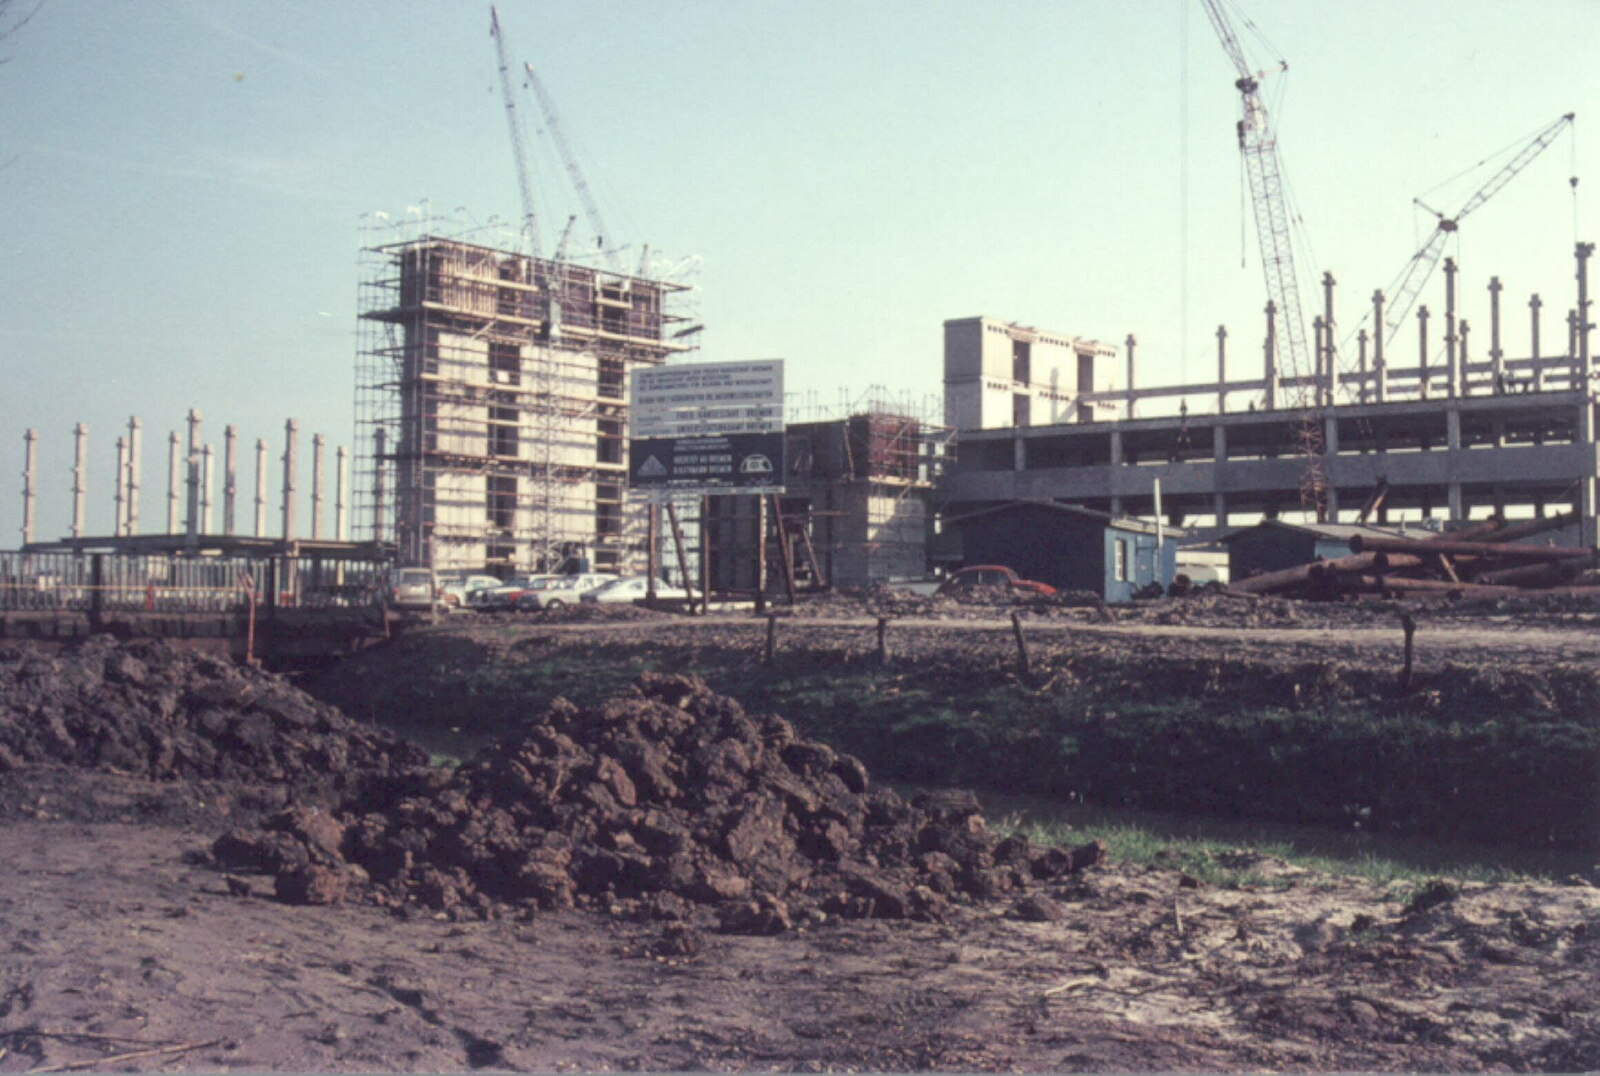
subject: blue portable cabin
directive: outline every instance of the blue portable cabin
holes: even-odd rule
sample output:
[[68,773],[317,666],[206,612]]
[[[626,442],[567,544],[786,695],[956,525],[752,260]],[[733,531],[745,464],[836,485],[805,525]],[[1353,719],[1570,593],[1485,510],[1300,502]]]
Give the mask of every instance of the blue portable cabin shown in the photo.
[[1104,512],[1048,500],[1021,500],[972,511],[946,519],[943,524],[960,535],[963,562],[968,565],[992,564],[1008,566],[1022,577],[1050,584],[1059,590],[1088,591],[1111,603],[1130,601],[1136,592],[1156,582],[1164,589],[1170,586],[1176,573],[1176,540],[1184,533],[1168,526],[1158,536],[1156,524],[1142,520],[1114,517]]
[[1260,574],[1350,555],[1350,538],[1355,535],[1409,538],[1431,536],[1426,533],[1358,524],[1318,523],[1290,523],[1279,520],[1263,520],[1253,526],[1230,533],[1221,539],[1229,552],[1229,578],[1236,581]]

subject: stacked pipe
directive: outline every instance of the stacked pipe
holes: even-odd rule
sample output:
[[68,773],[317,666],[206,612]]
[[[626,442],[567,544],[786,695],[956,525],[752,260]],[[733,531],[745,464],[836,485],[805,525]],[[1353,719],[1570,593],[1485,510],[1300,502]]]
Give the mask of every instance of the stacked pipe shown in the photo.
[[1577,516],[1569,514],[1510,524],[1494,521],[1477,524],[1446,536],[1418,539],[1359,534],[1350,537],[1350,555],[1257,575],[1233,582],[1229,589],[1236,593],[1320,600],[1375,597],[1505,598],[1533,595],[1571,595],[1600,596],[1599,551],[1594,549],[1520,544],[1516,541],[1572,524]]

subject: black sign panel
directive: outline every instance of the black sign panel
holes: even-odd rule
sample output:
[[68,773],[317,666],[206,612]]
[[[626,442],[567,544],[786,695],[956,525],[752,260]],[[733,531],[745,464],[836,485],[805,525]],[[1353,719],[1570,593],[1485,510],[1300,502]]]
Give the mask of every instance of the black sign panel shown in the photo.
[[630,440],[629,488],[646,490],[782,492],[784,476],[784,432],[775,432]]

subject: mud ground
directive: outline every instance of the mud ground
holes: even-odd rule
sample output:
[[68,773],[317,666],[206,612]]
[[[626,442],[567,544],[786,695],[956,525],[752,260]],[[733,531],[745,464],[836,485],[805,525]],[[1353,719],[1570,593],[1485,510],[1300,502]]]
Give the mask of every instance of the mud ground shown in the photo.
[[[959,908],[943,923],[828,920],[769,937],[706,931],[686,953],[663,945],[662,925],[595,911],[547,911],[527,921],[457,922],[427,914],[400,916],[370,905],[292,906],[275,901],[269,875],[223,874],[205,856],[219,832],[282,804],[272,788],[198,779],[158,780],[35,762],[0,775],[0,1071],[468,1071],[768,1071],[1595,1071],[1600,1063],[1600,889],[1575,878],[1572,885],[1442,884],[1421,889],[1307,872],[1243,851],[1231,864],[1254,879],[1232,889],[1200,883],[1175,869],[1111,863],[1044,884],[1029,905],[1010,900]],[[1364,609],[1332,616],[1256,605],[1231,621],[1224,612],[1103,616],[1077,609],[1029,630],[1061,637],[1041,645],[1108,647],[1148,656],[1224,651],[1280,660],[1398,661],[1400,642],[1392,611]],[[1535,664],[1592,660],[1599,647],[1590,610],[1419,618],[1418,661]],[[591,624],[452,624],[439,640],[403,639],[405,647],[465,648],[488,660],[531,637],[568,641],[667,638],[759,647],[765,623],[631,617]],[[1007,612],[987,609],[921,626],[898,618],[889,639],[907,652],[955,647],[1002,662],[1011,644]],[[780,625],[779,643],[868,651],[876,610],[845,606]]]

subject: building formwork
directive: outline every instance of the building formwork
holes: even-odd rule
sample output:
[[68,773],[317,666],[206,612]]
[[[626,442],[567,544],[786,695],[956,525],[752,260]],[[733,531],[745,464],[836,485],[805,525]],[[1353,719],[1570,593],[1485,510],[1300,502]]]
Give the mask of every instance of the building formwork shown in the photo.
[[671,338],[682,317],[671,308],[683,285],[432,235],[364,246],[356,391],[358,516],[373,539],[395,541],[402,563],[499,573],[558,569],[585,563],[596,570],[635,570],[643,560],[644,509],[626,500],[626,383],[629,370],[689,348]]

